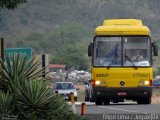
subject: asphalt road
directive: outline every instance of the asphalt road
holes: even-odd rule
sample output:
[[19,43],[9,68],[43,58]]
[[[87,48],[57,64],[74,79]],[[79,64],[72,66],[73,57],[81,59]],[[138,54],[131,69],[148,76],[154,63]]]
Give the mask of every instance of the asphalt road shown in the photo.
[[[103,106],[97,106],[93,103],[86,103],[86,115],[92,120],[125,120],[156,120],[160,120],[160,104],[141,105],[137,105],[137,103],[135,102],[124,102],[126,103],[112,104],[106,106],[102,105]],[[76,106],[76,110],[77,114],[80,114],[81,110],[81,108],[80,104],[77,104]],[[142,116],[137,116],[140,115]],[[122,115],[124,116],[121,116]]]

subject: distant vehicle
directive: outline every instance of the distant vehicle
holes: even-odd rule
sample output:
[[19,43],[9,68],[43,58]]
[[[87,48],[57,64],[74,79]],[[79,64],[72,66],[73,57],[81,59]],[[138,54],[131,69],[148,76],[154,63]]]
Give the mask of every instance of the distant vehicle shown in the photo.
[[76,89],[73,83],[71,82],[56,82],[54,86],[55,93],[57,93],[63,96],[64,96],[65,99],[68,100],[70,99],[70,93],[74,93],[74,98],[76,102],[78,98],[77,96],[78,94],[77,95],[77,90],[80,90],[78,88]]
[[156,87],[160,87],[160,80],[153,80],[153,86]]
[[90,80],[86,82],[84,82],[85,86],[85,101],[88,101],[93,102],[92,98],[91,94],[92,96],[92,84],[90,84],[91,82],[91,80]]

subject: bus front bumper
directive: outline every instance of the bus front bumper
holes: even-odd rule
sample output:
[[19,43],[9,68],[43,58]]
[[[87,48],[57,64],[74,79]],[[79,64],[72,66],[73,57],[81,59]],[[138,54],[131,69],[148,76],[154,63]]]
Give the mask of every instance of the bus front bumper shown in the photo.
[[117,98],[115,99],[119,98],[128,99],[133,99],[145,97],[151,97],[152,95],[152,87],[141,87],[125,88],[115,88],[99,87],[95,86],[94,88],[93,86],[93,93],[94,97],[105,98],[113,99]]

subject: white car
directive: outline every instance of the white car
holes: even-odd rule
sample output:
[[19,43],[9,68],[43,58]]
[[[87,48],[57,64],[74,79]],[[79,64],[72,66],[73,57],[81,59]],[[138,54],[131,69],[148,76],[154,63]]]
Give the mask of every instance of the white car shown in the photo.
[[78,98],[77,95],[77,93],[78,87],[77,90],[72,82],[56,82],[54,86],[55,93],[57,93],[63,96],[65,96],[63,97],[67,100],[70,100],[70,93],[74,93],[74,98],[76,102]]

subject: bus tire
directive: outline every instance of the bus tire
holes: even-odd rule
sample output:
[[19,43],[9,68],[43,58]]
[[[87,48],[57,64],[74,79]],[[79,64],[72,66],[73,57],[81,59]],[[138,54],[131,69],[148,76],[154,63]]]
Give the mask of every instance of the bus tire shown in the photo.
[[142,98],[138,100],[137,101],[138,104],[151,104],[151,97],[148,97],[144,98],[142,100]]
[[144,99],[144,104],[151,104],[151,97],[148,97]]
[[100,99],[96,98],[95,103],[97,105],[102,105],[102,99],[98,98]]
[[143,101],[140,99],[138,99],[137,102],[137,104],[143,104]]
[[104,99],[103,101],[104,105],[109,105],[110,104],[110,100],[108,99]]

